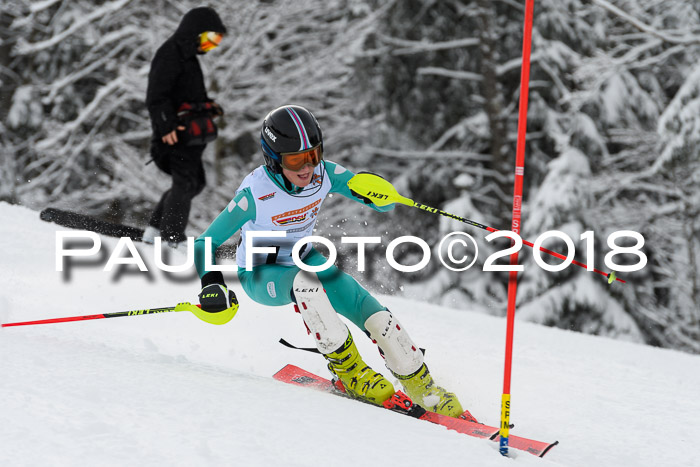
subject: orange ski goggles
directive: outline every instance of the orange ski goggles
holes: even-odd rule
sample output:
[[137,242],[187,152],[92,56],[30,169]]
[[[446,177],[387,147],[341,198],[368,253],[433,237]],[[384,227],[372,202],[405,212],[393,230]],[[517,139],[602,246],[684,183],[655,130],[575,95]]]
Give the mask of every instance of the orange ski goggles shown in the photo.
[[318,165],[323,158],[323,155],[320,143],[319,144],[310,149],[291,153],[281,153],[281,164],[283,168],[295,172],[301,170],[305,165],[309,164],[314,167]]
[[222,40],[223,34],[215,32],[210,31],[206,31],[199,35],[200,43],[200,50],[203,52],[207,52],[212,50],[218,46]]

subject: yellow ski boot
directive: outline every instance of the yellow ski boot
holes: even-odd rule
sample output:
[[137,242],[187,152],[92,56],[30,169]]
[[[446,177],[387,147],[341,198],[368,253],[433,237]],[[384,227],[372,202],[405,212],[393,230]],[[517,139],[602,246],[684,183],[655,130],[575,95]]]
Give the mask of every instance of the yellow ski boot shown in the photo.
[[444,389],[436,385],[426,365],[424,363],[419,370],[408,376],[395,375],[400,381],[407,395],[411,398],[413,402],[432,412],[453,417],[459,417],[464,411],[455,394]]
[[354,397],[380,406],[386,400],[390,398],[395,392],[393,385],[379,373],[375,371],[363,361],[350,333],[343,346],[334,352],[323,355],[329,362],[328,367],[331,372],[339,378],[348,394]]

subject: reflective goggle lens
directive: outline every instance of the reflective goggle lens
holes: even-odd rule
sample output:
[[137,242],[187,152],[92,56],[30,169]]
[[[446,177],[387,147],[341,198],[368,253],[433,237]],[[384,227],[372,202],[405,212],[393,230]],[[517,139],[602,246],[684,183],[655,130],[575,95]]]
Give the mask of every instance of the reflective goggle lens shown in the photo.
[[281,156],[281,165],[285,168],[291,171],[300,171],[305,165],[310,164],[315,167],[319,164],[323,157],[320,145],[313,148],[299,152],[293,153],[283,153]]
[[208,31],[200,34],[200,48],[203,52],[207,52],[217,47],[220,43],[223,37],[224,36],[220,33]]

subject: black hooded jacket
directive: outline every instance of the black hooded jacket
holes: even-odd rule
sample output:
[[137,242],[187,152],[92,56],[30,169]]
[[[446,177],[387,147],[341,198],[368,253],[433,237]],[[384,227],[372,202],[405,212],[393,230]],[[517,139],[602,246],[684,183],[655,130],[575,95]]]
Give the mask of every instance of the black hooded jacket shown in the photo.
[[177,110],[183,102],[198,103],[211,101],[207,95],[203,75],[198,60],[199,34],[206,31],[226,33],[226,29],[217,13],[209,7],[200,7],[188,11],[182,19],[175,33],[161,45],[153,58],[149,74],[146,103],[150,115],[155,138],[159,139],[177,128]]

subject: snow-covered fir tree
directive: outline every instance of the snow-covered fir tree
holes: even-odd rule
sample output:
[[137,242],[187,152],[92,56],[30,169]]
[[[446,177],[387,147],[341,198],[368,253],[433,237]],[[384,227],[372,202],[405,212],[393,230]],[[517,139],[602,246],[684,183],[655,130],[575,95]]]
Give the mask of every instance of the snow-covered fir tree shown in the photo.
[[[628,284],[608,286],[604,280],[573,267],[557,275],[542,272],[530,259],[530,251],[522,252],[526,268],[519,297],[524,318],[574,329],[697,351],[697,286],[698,266],[694,259],[695,244],[682,241],[695,233],[693,183],[687,184],[683,203],[674,211],[686,230],[671,242],[657,242],[640,213],[652,212],[656,224],[670,221],[670,206],[654,206],[660,194],[673,188],[661,188],[671,166],[659,165],[658,120],[680,90],[699,54],[699,6],[683,2],[621,2],[566,0],[536,2],[525,183],[524,236],[533,240],[545,230],[561,230],[576,240],[586,231],[595,231],[595,265],[602,266],[608,235],[618,230],[637,230],[647,238],[643,252],[651,258],[650,266],[639,273],[627,274]],[[451,183],[463,172],[474,176],[469,199],[486,224],[508,226],[513,171],[523,10],[518,2],[439,1],[403,1],[385,19],[387,25],[377,37],[375,62],[386,62],[384,80],[375,90],[373,105],[393,131],[378,134],[403,135],[379,143],[403,151],[424,147],[433,176],[426,176],[422,167],[406,156],[401,177],[408,180],[409,194],[419,199],[430,199],[445,209],[456,206],[452,200],[465,198]],[[446,292],[479,287],[469,272],[456,278],[436,270],[420,291],[436,301],[450,295]],[[666,271],[682,271],[691,280],[664,281],[664,288],[653,287],[655,270],[661,263]],[[467,296],[492,310],[501,293],[471,293]],[[692,124],[686,123],[686,130],[677,130],[679,140],[692,140]],[[658,167],[656,179],[634,176],[637,171],[649,175],[648,167]],[[470,203],[462,202],[460,215],[470,214]],[[450,157],[461,151],[463,159],[458,165]],[[634,262],[636,258],[618,255],[618,261]],[[442,168],[448,166],[454,175],[445,178]],[[505,286],[505,276],[492,278]],[[685,305],[664,306],[664,300]],[[685,168],[693,166],[691,154]]]

